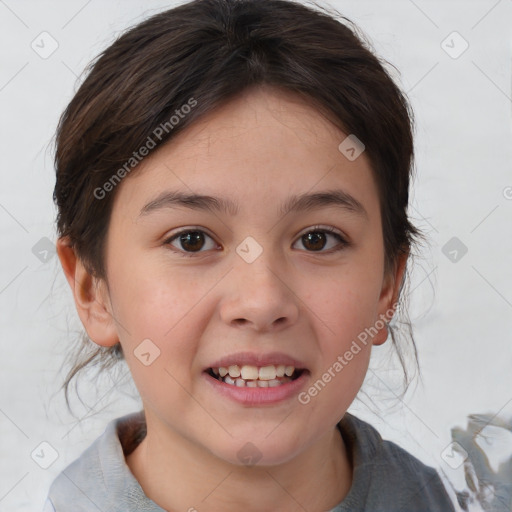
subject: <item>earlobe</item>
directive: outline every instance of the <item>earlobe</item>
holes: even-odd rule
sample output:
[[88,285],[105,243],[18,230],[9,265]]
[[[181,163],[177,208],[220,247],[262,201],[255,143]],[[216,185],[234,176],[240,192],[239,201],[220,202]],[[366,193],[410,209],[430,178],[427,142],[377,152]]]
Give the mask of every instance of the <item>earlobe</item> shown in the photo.
[[97,344],[103,346],[114,346],[119,340],[115,322],[113,316],[106,283],[95,278],[87,271],[82,262],[77,256],[67,237],[57,239],[57,253],[67,280],[72,292],[78,314],[90,339]]
[[380,298],[378,311],[379,315],[376,321],[376,328],[380,329],[373,339],[373,345],[381,345],[387,340],[389,332],[388,325],[392,318],[396,309],[399,297],[401,287],[404,276],[409,253],[399,254],[394,269],[386,275],[384,280]]

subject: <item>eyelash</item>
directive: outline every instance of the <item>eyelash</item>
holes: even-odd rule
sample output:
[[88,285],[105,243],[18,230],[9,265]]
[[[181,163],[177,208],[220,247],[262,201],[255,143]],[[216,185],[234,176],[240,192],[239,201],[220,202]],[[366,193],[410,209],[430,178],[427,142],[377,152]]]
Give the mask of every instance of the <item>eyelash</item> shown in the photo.
[[[335,253],[344,249],[351,244],[339,233],[331,227],[323,226],[313,226],[313,227],[304,232],[298,237],[296,241],[300,240],[304,236],[311,233],[328,233],[337,239],[339,243],[337,246],[326,251],[305,251],[311,253],[330,254]],[[183,257],[193,257],[196,255],[207,251],[185,251],[174,248],[171,244],[174,240],[178,239],[181,235],[189,233],[195,233],[197,232],[202,233],[213,240],[213,238],[204,231],[198,228],[188,228],[174,234],[169,238],[164,241],[164,245],[168,245],[172,251]]]

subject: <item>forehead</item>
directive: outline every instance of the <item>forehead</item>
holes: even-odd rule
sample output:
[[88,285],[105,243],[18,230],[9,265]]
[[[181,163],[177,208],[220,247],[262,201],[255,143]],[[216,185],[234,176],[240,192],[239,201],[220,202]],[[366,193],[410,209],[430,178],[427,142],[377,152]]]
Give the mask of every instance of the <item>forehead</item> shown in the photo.
[[339,128],[320,114],[311,102],[293,92],[267,86],[262,86],[249,89],[220,107],[202,117],[192,126],[180,134],[168,144],[166,149],[176,148],[185,152],[187,148],[200,146],[210,149],[215,145],[224,149],[227,143],[231,150],[225,156],[235,155],[239,158],[241,153],[252,153],[276,155],[275,148],[279,149],[278,153],[285,155],[302,148],[306,151],[310,149],[318,149],[320,145],[330,145],[344,135]]
[[246,92],[204,116],[144,159],[132,174],[124,179],[116,195],[117,208],[129,209],[142,208],[141,202],[166,189],[180,190],[189,193],[231,196],[243,205],[258,197],[282,203],[285,197],[319,189],[342,187],[371,209],[371,202],[378,198],[370,165],[364,153],[354,160],[349,160],[338,148],[348,135],[317,111],[314,105],[295,94],[277,89],[260,87]]

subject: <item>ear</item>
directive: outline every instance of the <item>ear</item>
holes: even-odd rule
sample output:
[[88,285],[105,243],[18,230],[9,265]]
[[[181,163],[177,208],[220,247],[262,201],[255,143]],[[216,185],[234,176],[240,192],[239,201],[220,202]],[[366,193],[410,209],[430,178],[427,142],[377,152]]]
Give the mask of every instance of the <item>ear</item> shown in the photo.
[[[405,271],[409,252],[399,254],[394,268],[388,272],[384,277],[378,308],[378,318],[375,322],[377,326],[383,322],[389,323],[394,315]],[[387,340],[388,334],[387,326],[383,326],[373,338],[372,341],[373,345],[381,345]]]
[[57,253],[66,277],[72,291],[77,311],[90,339],[97,344],[103,346],[114,346],[119,340],[115,323],[113,316],[107,287],[105,282],[90,275],[72,248],[67,237],[57,239]]

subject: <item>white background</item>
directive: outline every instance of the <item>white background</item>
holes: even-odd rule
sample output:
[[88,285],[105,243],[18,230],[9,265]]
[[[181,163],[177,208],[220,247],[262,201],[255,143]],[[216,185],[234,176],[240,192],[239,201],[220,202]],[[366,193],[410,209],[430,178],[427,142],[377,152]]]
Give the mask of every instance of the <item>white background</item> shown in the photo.
[[[440,454],[450,441],[450,429],[455,426],[465,427],[468,413],[491,413],[512,417],[512,265],[512,159],[511,128],[512,0],[481,0],[475,1],[391,0],[333,1],[329,4],[358,24],[369,37],[378,53],[400,69],[400,82],[412,102],[417,122],[417,178],[413,188],[412,219],[429,236],[429,242],[416,259],[411,284],[410,307],[424,380],[401,401],[388,389],[395,381],[378,358],[372,364],[376,374],[366,392],[378,402],[379,410],[373,412],[357,401],[351,411],[375,425],[384,436],[395,441],[422,460],[444,471],[456,483],[461,476],[446,465]],[[43,263],[31,252],[43,236],[55,242],[53,193],[54,177],[51,140],[60,114],[72,97],[84,67],[126,27],[176,3],[160,1],[27,1],[1,0],[0,5],[0,128],[1,154],[0,221],[2,254],[0,273],[1,368],[0,373],[0,511],[40,511],[52,479],[100,435],[110,419],[141,408],[137,399],[129,397],[135,388],[126,380],[104,378],[96,395],[83,379],[82,393],[90,407],[74,404],[80,422],[67,412],[60,387],[66,370],[60,367],[82,328],[56,255]],[[37,466],[30,454],[42,441],[50,443],[60,455],[47,470]],[[48,32],[60,45],[51,56],[43,60],[30,46],[43,30]],[[447,54],[440,44],[456,30],[470,46],[458,59]],[[467,246],[467,254],[452,263],[441,249],[454,236]],[[449,37],[452,54],[462,48],[463,40]]]

